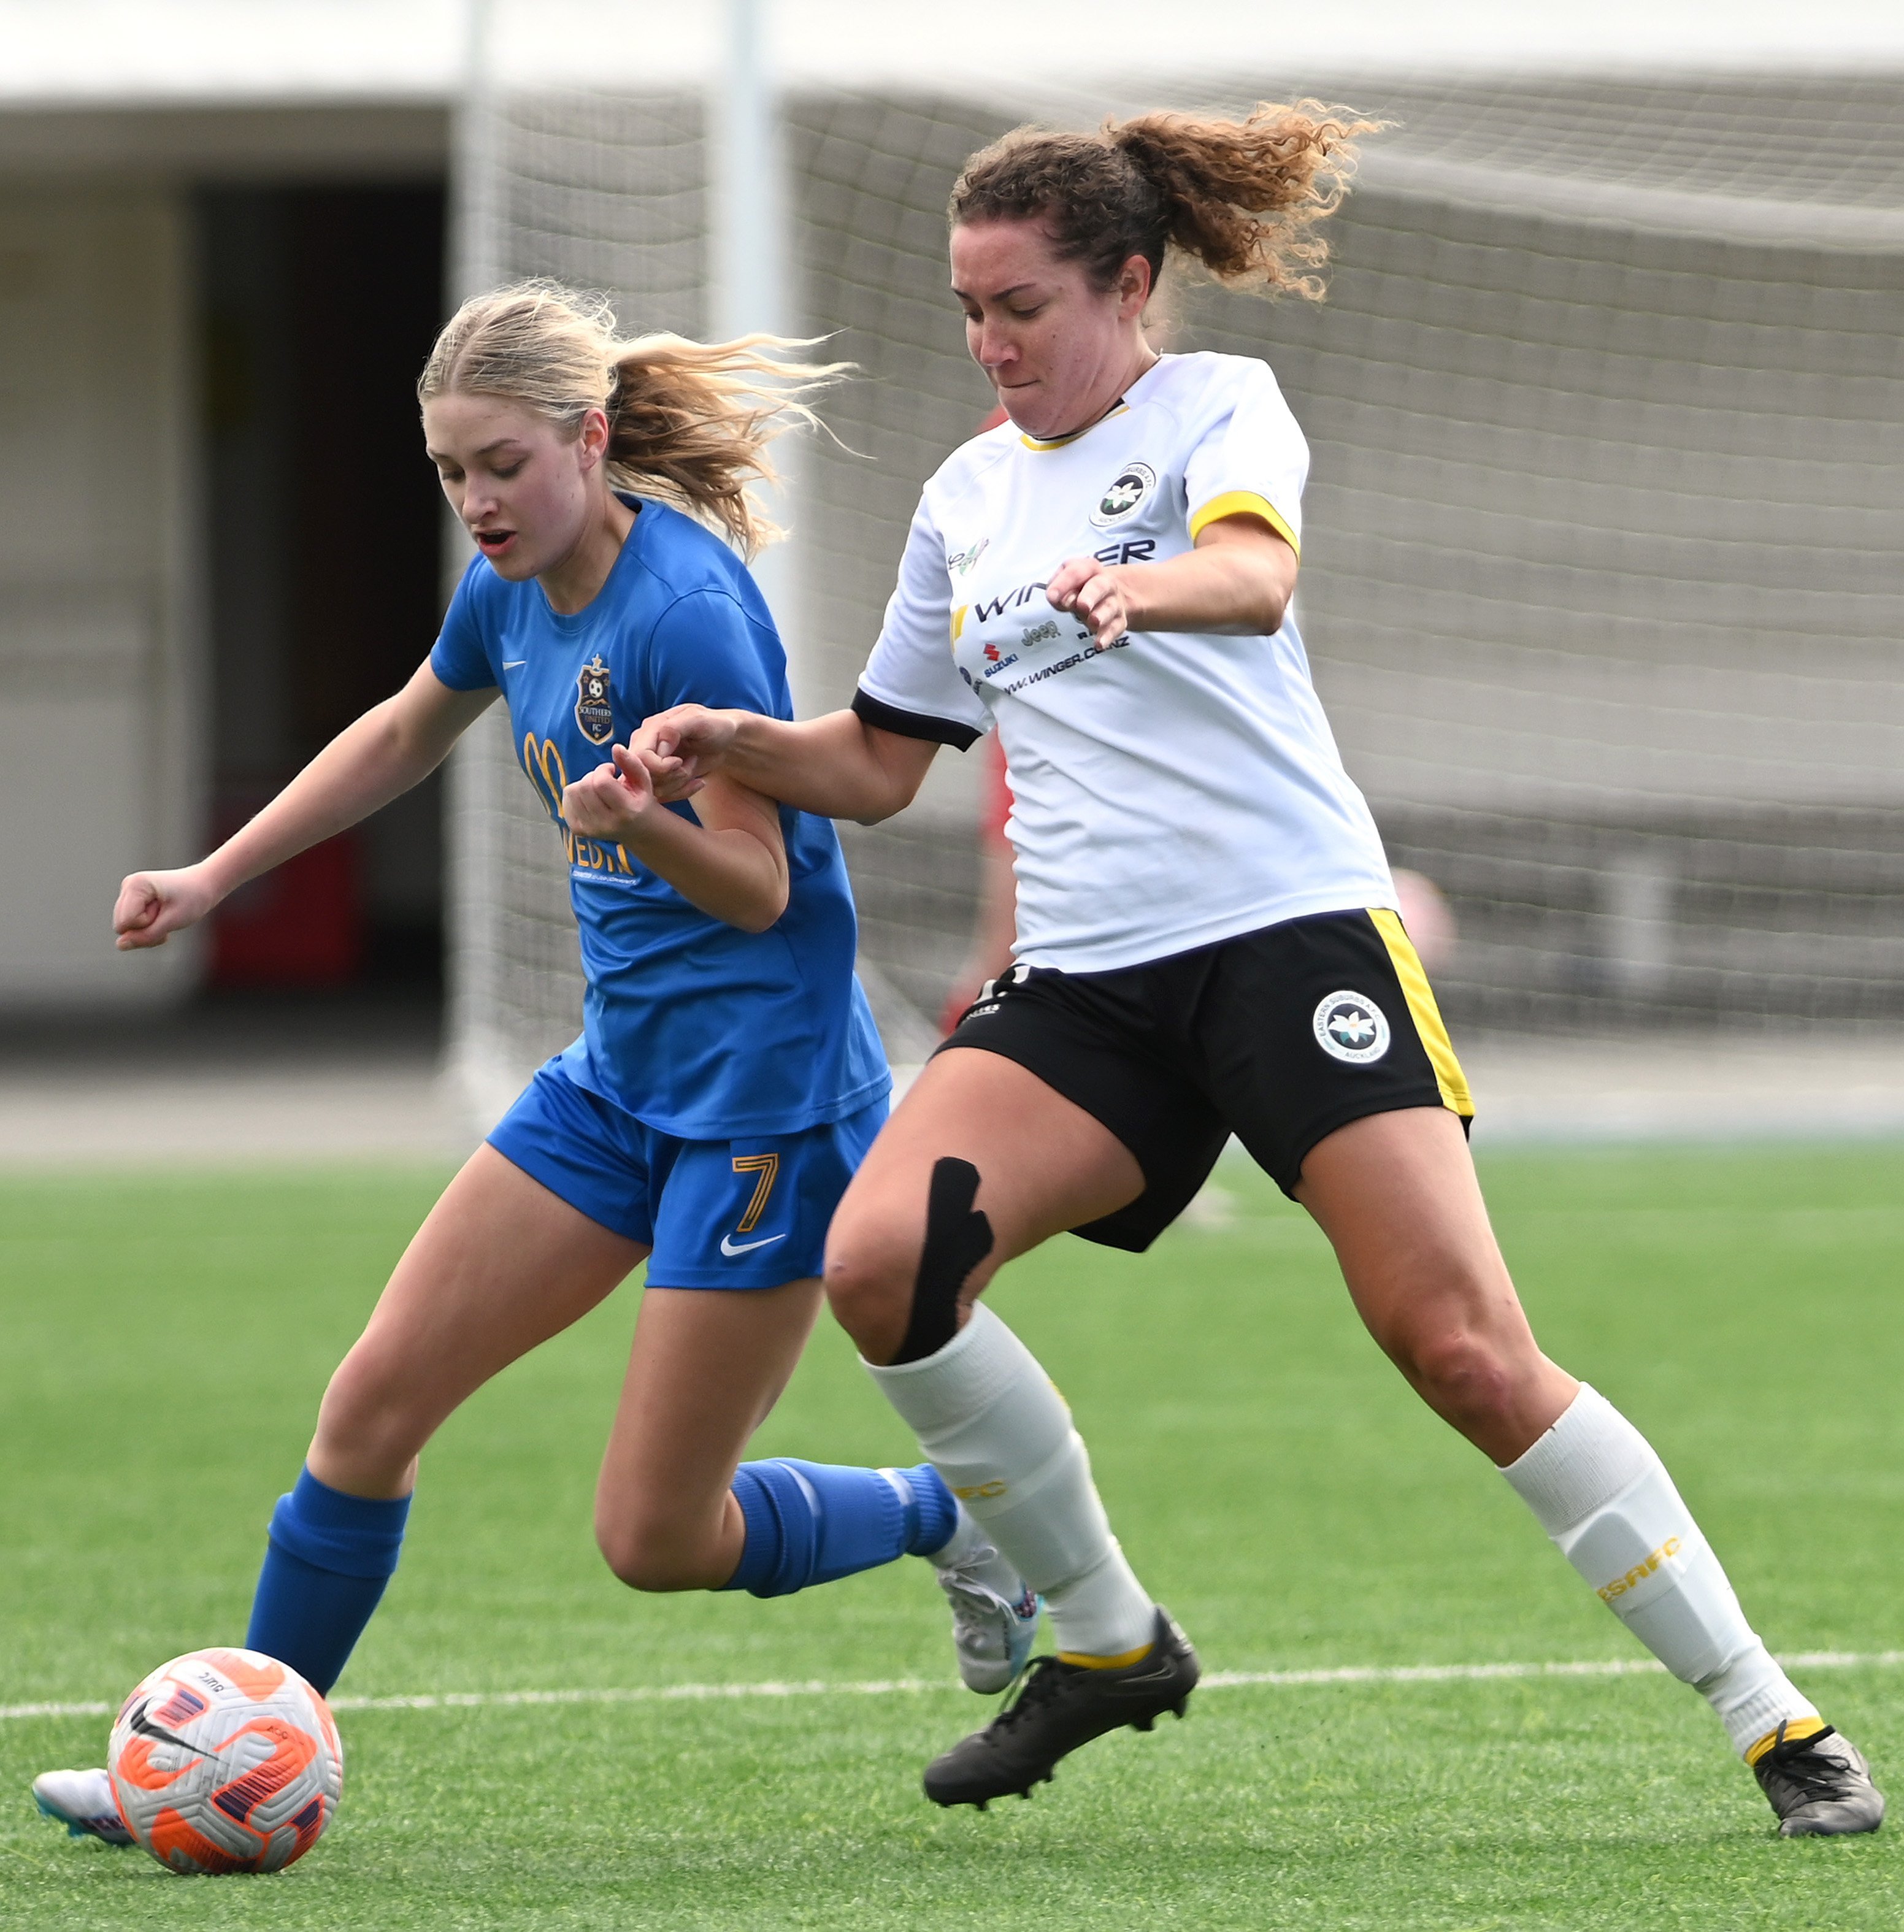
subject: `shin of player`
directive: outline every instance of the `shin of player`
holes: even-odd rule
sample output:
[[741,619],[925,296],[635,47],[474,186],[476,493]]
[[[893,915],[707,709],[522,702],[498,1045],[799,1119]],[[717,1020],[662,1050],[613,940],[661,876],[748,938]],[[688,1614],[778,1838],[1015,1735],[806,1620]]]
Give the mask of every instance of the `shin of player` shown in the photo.
[[[978,1804],[1047,1780],[1064,1753],[1125,1724],[1149,1730],[1161,1712],[1182,1712],[1199,1675],[1194,1651],[1140,1585],[1112,1532],[1071,1412],[1041,1365],[1007,1324],[975,1298],[999,1262],[1036,1242],[1026,1222],[1024,1190],[1055,1174],[1071,1201],[1060,1212],[1086,1220],[1131,1192],[1121,1151],[1099,1142],[1097,1124],[987,1055],[942,1055],[919,1077],[924,1104],[901,1112],[843,1202],[828,1244],[827,1284],[834,1311],[858,1344],[869,1371],[992,1544],[1047,1604],[1059,1648],[1026,1678],[1017,1702],[926,1768],[924,1789],[935,1803]],[[1011,1136],[1029,1133],[1044,1152],[1044,1170],[1008,1158],[986,1169],[962,1155],[921,1154],[968,1108],[944,1105],[952,1088],[999,1073],[1020,1082]]]
[[928,1192],[926,1231],[905,1334],[890,1363],[866,1365],[941,1475],[1049,1606],[1062,1658],[1081,1665],[1128,1664],[1152,1643],[1157,1614],[1114,1538],[1092,1479],[1088,1455],[1062,1396],[1028,1348],[992,1311],[975,1303],[960,1328],[961,1291],[995,1246],[989,1219],[975,1206],[981,1178],[972,1162],[947,1157],[934,1163]]
[[1567,1559],[1618,1617],[1676,1678],[1699,1689],[1725,1725],[1734,1749],[1755,1764],[1780,1736],[1802,1739],[1825,1729],[1813,1705],[1796,1688],[1749,1624],[1727,1576],[1657,1455],[1643,1436],[1599,1393],[1584,1384],[1560,1418],[1503,1472]]

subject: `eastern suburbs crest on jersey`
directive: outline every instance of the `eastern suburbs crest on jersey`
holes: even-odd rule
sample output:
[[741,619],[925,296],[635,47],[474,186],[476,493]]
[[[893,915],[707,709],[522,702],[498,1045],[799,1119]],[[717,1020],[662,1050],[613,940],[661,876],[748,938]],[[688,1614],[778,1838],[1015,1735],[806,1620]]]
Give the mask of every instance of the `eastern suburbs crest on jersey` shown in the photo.
[[575,716],[580,730],[591,742],[599,746],[608,744],[614,734],[611,672],[599,652],[579,672]]
[[1125,520],[1139,509],[1156,487],[1157,473],[1148,463],[1134,461],[1125,465],[1088,517],[1091,525],[1102,529]]

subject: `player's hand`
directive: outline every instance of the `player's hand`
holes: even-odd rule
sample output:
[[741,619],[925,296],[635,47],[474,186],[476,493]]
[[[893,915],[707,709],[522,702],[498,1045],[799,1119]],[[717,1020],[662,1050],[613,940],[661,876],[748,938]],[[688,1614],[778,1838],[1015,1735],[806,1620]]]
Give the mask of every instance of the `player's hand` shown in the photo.
[[113,922],[119,950],[139,950],[161,945],[171,933],[194,923],[215,908],[220,897],[206,879],[202,865],[178,869],[134,873],[124,879],[114,909]]
[[610,760],[566,786],[561,800],[561,816],[571,830],[585,837],[623,843],[638,836],[642,820],[659,806],[654,787],[643,760],[623,746],[613,746]]
[[688,704],[649,717],[630,739],[630,750],[642,758],[660,801],[669,804],[692,796],[701,789],[707,776],[719,767],[734,740],[738,722],[736,714]]
[[1045,596],[1053,608],[1077,616],[1101,648],[1108,647],[1130,630],[1134,608],[1125,568],[1106,566],[1089,556],[1068,559],[1046,584]]

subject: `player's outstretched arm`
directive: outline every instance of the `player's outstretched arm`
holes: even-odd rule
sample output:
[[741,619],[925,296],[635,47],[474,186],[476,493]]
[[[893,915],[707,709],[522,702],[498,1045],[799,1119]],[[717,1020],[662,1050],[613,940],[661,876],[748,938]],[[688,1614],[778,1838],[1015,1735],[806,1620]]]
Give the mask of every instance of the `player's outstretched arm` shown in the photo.
[[1297,576],[1297,554],[1287,541],[1257,517],[1243,513],[1215,520],[1200,532],[1191,551],[1155,562],[1108,566],[1087,556],[1066,560],[1046,585],[1046,597],[1054,608],[1076,614],[1100,645],[1110,645],[1129,631],[1271,635],[1281,628]]
[[620,848],[641,861],[703,912],[749,932],[764,932],[785,910],[791,886],[778,810],[773,802],[722,773],[707,778],[696,795],[695,820],[670,812],[656,795],[648,767],[639,756],[617,745],[608,762],[566,787],[561,802],[562,818],[572,832]]
[[690,704],[650,717],[631,740],[630,751],[643,758],[664,802],[692,796],[700,782],[719,770],[769,799],[818,815],[874,824],[902,810],[915,796],[938,746],[932,741],[901,736],[868,724],[852,711],[840,711],[792,723],[740,710],[716,710]]
[[338,736],[260,812],[216,850],[191,867],[131,874],[122,883],[113,919],[119,950],[137,950],[162,944],[170,934],[200,920],[239,885],[359,820],[418,783],[441,763],[461,734],[498,694],[494,688],[458,692],[443,684],[425,662],[402,690],[368,712]]

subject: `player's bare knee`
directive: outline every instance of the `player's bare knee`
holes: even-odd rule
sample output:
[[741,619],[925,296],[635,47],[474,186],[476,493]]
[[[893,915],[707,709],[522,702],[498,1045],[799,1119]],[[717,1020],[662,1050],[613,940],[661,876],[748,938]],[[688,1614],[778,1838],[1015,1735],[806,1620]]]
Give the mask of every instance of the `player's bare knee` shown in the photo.
[[420,1446],[407,1402],[406,1379],[361,1344],[347,1356],[334,1374],[320,1402],[317,1432],[317,1442],[330,1447],[366,1476],[379,1472],[395,1476],[408,1466]]
[[1458,1328],[1410,1340],[1400,1358],[1410,1380],[1435,1411],[1465,1432],[1506,1416],[1512,1409],[1518,1380],[1511,1365],[1491,1340],[1468,1329]]
[[912,1282],[918,1267],[918,1238],[916,1231],[909,1238],[897,1227],[863,1223],[854,1228],[837,1232],[829,1244],[823,1274],[825,1290],[833,1314],[868,1360],[887,1361],[905,1334]]

